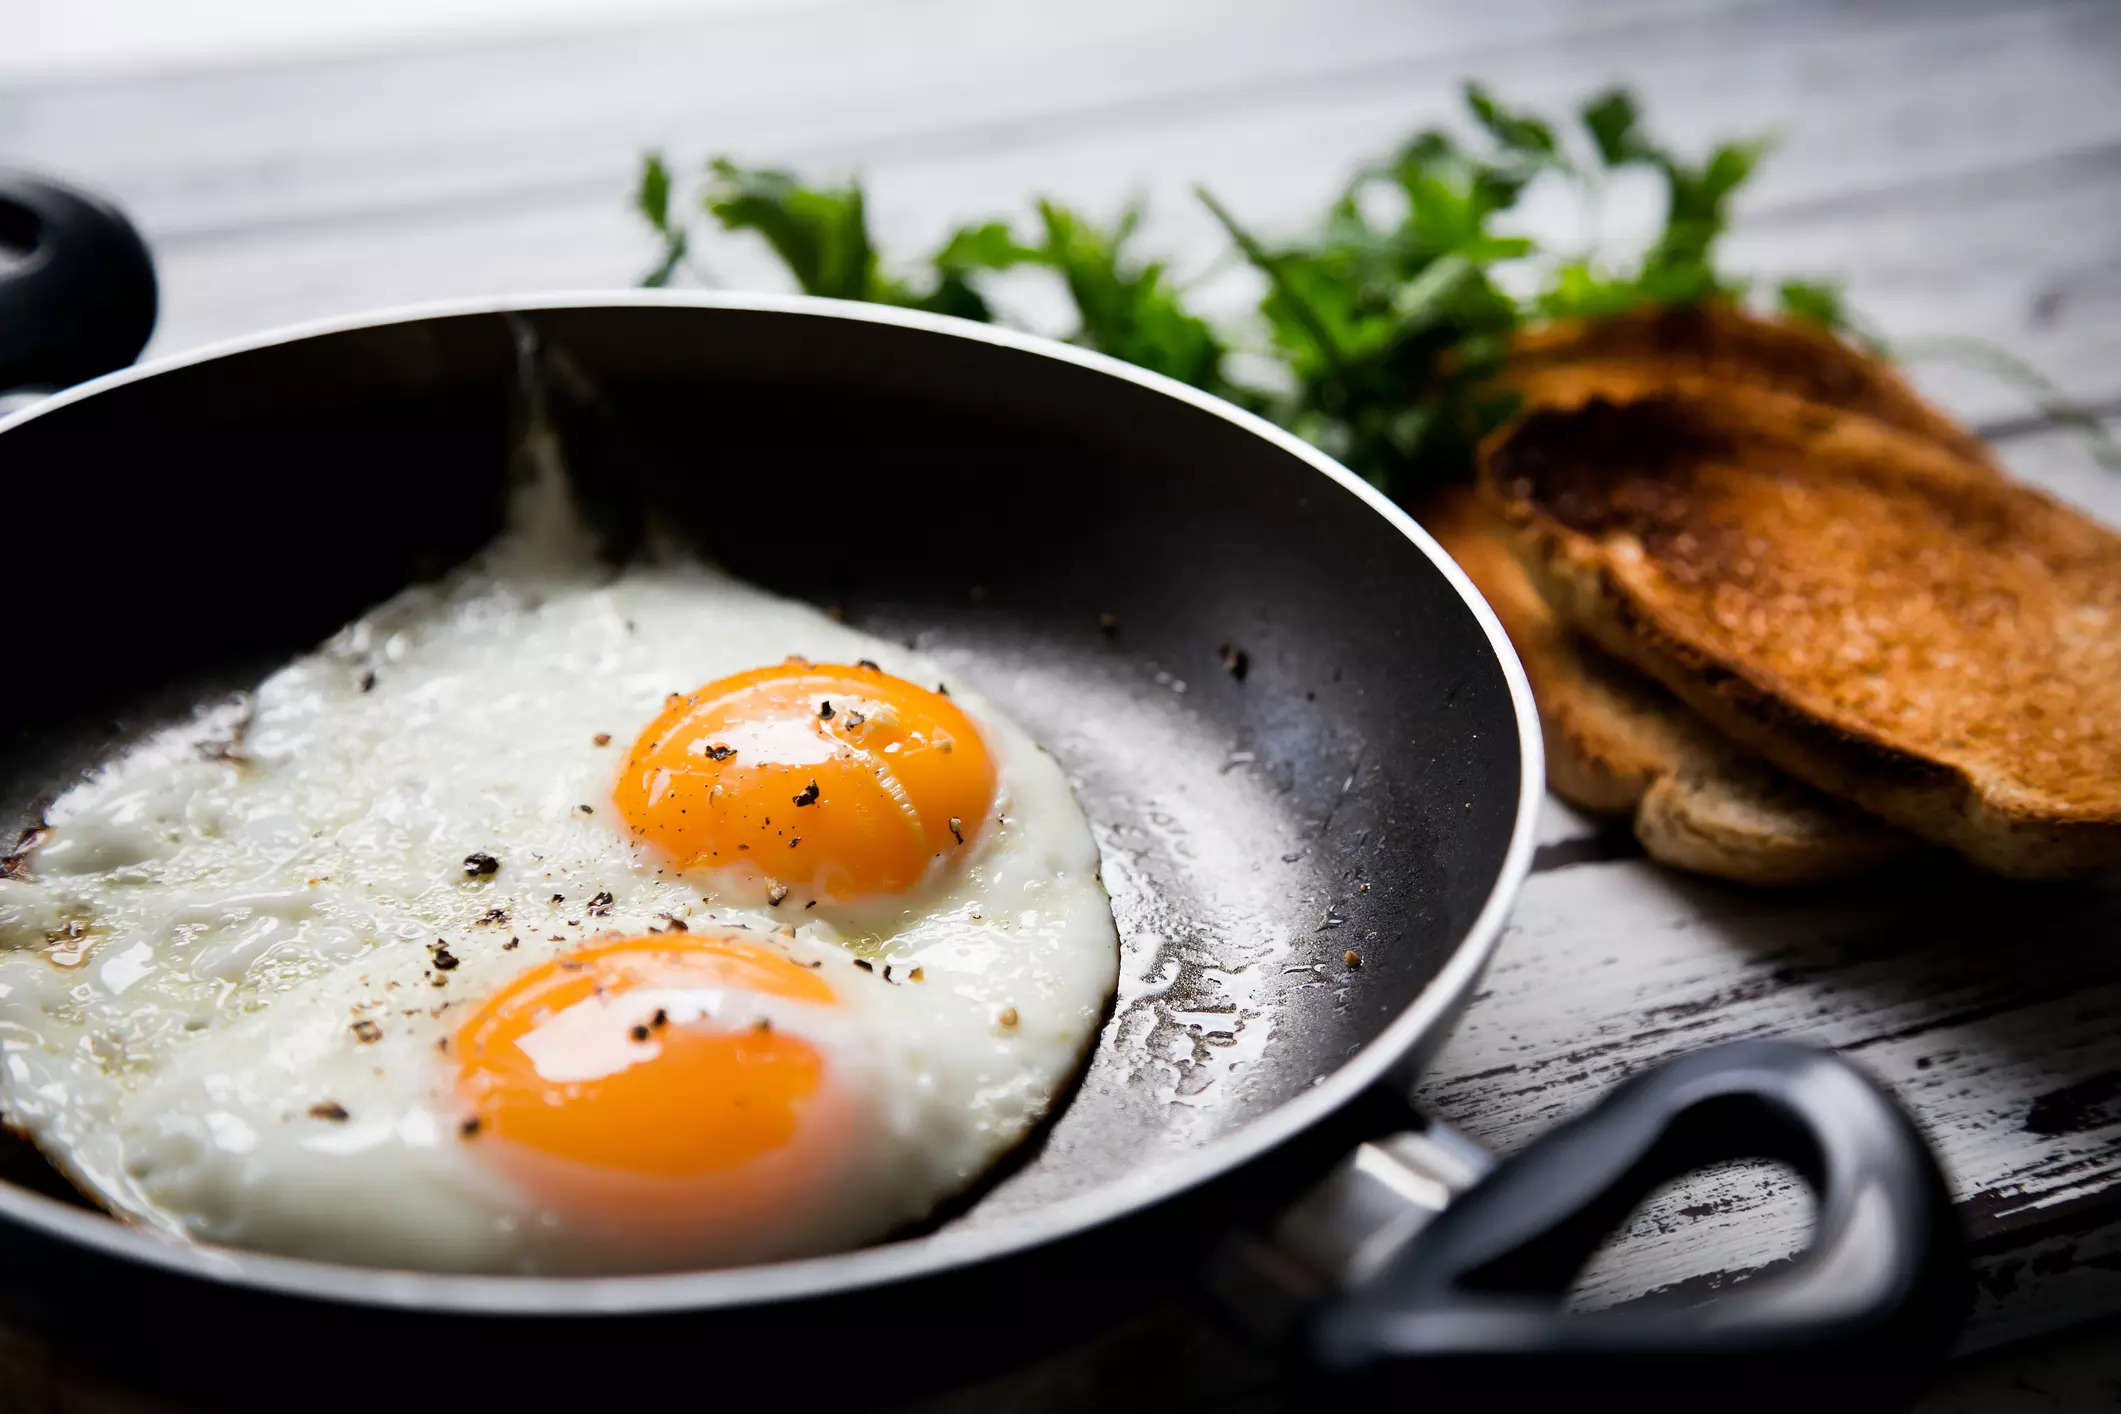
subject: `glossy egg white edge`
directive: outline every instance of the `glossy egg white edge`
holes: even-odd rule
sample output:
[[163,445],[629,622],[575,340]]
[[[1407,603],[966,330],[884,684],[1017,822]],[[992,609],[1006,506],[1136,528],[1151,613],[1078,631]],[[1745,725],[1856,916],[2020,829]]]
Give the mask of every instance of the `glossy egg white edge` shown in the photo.
[[[926,657],[666,552],[617,573],[598,563],[551,466],[522,489],[502,540],[441,582],[405,590],[257,688],[123,754],[55,801],[23,877],[0,880],[0,1047],[6,1115],[86,1191],[118,1213],[185,1238],[370,1265],[468,1271],[581,1272],[700,1266],[826,1251],[885,1235],[976,1181],[1065,1095],[1095,1038],[1116,984],[1118,944],[1090,830],[1056,763],[972,689],[949,681],[998,763],[997,815],[967,845],[969,857],[893,911],[835,918],[730,903],[665,872],[628,842],[608,803],[623,752],[671,692],[796,653],[822,663],[866,658],[923,685],[946,680]],[[453,1070],[441,1046],[472,1004],[521,972],[597,937],[663,928],[737,925],[827,972],[861,1041],[824,1041],[860,1078],[876,1120],[842,1166],[766,1229],[698,1233],[689,1249],[550,1211],[459,1134]],[[501,861],[493,875],[467,878],[462,861],[479,851]],[[435,968],[438,943],[458,965]]]

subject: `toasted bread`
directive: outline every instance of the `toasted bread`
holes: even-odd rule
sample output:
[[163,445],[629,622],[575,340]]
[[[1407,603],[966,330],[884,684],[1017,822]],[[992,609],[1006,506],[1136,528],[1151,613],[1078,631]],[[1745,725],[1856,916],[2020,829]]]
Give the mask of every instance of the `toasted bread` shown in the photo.
[[1913,848],[1913,838],[1803,786],[1735,748],[1663,688],[1559,624],[1510,549],[1504,525],[1467,487],[1439,491],[1416,510],[1422,522],[1466,572],[1496,612],[1524,664],[1542,720],[1549,784],[1565,799],[1589,811],[1632,816],[1634,832],[1651,856],[1670,865],[1752,884],[1799,884],[1846,877]]
[[1512,527],[1515,548],[1559,617],[1658,680],[1721,731],[1807,783],[2008,875],[2055,876],[2121,863],[2121,536],[1951,450],[1871,419],[1680,387],[1619,403],[1595,396],[1575,410],[1532,410],[1482,447],[1482,492]]
[[1723,301],[1688,306],[1655,306],[1593,320],[1561,320],[1528,330],[1513,340],[1504,379],[1520,393],[1527,408],[1573,406],[1619,382],[1644,390],[1683,379],[1770,392],[1866,417],[1930,442],[1970,462],[1994,469],[1989,453],[1980,440],[1919,397],[1886,361],[1857,349],[1827,331],[1799,320],[1761,318]]
[[[1543,718],[1550,783],[1559,795],[1584,809],[1631,815],[1635,834],[1653,858],[1674,866],[1754,884],[1798,884],[1850,876],[1913,850],[1916,839],[1802,784],[1734,745],[1658,684],[1558,622],[1506,545],[1507,527],[1464,497],[1438,496],[1423,515],[1495,608],[1526,666]],[[1815,419],[1822,404],[1932,438],[1979,470],[1995,474],[1980,443],[1920,399],[1888,366],[1809,326],[1757,318],[1727,304],[1640,311],[1597,321],[1566,321],[1535,328],[1516,338],[1503,378],[1527,410],[1578,407],[1595,396],[1623,401],[1677,386],[1748,400],[1765,416]]]

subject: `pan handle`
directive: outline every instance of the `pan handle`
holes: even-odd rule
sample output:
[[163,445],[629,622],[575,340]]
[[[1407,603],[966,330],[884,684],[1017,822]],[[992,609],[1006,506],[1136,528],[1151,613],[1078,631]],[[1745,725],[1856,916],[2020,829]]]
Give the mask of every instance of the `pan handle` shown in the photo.
[[[1699,1052],[1626,1082],[1585,1115],[1549,1133],[1466,1190],[1364,1278],[1315,1311],[1304,1340],[1316,1368],[1381,1395],[1432,1393],[1440,1386],[1486,1392],[1625,1388],[1650,1405],[1696,1406],[1712,1390],[1720,1407],[1780,1407],[1829,1387],[1836,1408],[1854,1394],[1884,1406],[1911,1397],[1947,1353],[1971,1298],[1963,1235],[1939,1169],[1911,1120],[1870,1078],[1830,1051],[1786,1042],[1746,1041]],[[1775,1158],[1797,1169],[1819,1199],[1814,1242],[1787,1266],[1749,1278],[1694,1306],[1647,1300],[1593,1313],[1565,1310],[1568,1286],[1604,1236],[1659,1184],[1708,1163],[1739,1158]]]
[[23,387],[60,388],[130,364],[145,344],[157,317],[157,290],[151,257],[136,230],[113,205],[77,190],[27,173],[0,171],[0,392]]

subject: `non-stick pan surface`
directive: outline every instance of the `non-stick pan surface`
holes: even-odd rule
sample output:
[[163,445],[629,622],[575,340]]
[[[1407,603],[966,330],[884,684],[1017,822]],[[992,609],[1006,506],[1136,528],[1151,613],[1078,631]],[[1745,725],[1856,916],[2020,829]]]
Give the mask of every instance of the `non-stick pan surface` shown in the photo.
[[29,827],[54,792],[125,739],[258,677],[383,596],[466,555],[493,532],[529,393],[560,438],[586,508],[621,548],[644,515],[677,526],[735,571],[935,653],[1015,716],[1063,763],[1096,830],[1125,950],[1119,999],[1078,1093],[1020,1164],[934,1234],[840,1258],[692,1277],[569,1283],[420,1278],[181,1250],[0,1188],[15,1243],[64,1232],[221,1283],[436,1311],[698,1310],[892,1279],[1035,1247],[1188,1188],[1292,1137],[1385,1072],[1422,1055],[1471,987],[1526,863],[1539,780],[1536,727],[1514,658],[1477,596],[1405,516],[1306,447],[1192,392],[1094,357],[951,322],[817,302],[602,296],[431,313],[337,328],[115,375],[0,425],[16,546],[3,792],[8,824]]
[[[1845,1061],[1763,1042],[1697,1055],[1633,1082],[1435,1210],[1481,1162],[1405,1108],[1405,1084],[1469,995],[1527,863],[1540,784],[1538,730],[1515,657],[1466,583],[1404,515],[1315,451],[1219,402],[1103,358],[954,321],[824,302],[639,295],[454,307],[272,338],[103,379],[0,423],[13,550],[0,804],[21,828],[76,774],[140,732],[247,685],[408,581],[445,569],[491,537],[525,429],[558,440],[585,511],[618,555],[653,521],[744,575],[931,651],[1013,714],[1063,763],[1096,830],[1124,946],[1120,995],[1079,1091],[1009,1170],[920,1232],[853,1254],[720,1272],[586,1280],[467,1278],[355,1269],[163,1243],[85,1209],[24,1149],[12,1156],[25,1185],[0,1185],[0,1303],[104,1359],[228,1402],[549,1404],[564,1393],[641,1399],[685,1390],[861,1404],[1020,1357],[1163,1292],[1206,1259],[1257,1294],[1305,1260],[1325,1279],[1291,1303],[1309,1366],[1365,1388],[1647,1379],[1777,1405],[1814,1370],[1888,1400],[1940,1356],[1956,1321],[1964,1274],[1945,1187],[1908,1118]],[[1702,1162],[1748,1155],[1792,1163],[1820,1195],[1814,1248],[1788,1267],[1695,1310],[1568,1313],[1567,1282],[1601,1236],[1658,1183]],[[343,1376],[404,1369],[411,1351],[417,1384]]]

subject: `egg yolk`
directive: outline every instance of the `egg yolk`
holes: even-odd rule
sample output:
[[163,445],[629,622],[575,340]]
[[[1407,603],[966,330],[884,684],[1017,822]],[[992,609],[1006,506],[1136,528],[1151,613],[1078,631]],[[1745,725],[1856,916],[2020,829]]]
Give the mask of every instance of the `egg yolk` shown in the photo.
[[729,869],[764,880],[773,903],[779,885],[807,901],[839,902],[905,892],[919,883],[937,857],[951,855],[973,840],[992,808],[997,781],[993,761],[972,721],[945,695],[894,677],[867,663],[847,666],[792,661],[723,678],[686,695],[675,695],[632,747],[614,789],[615,804],[634,836],[657,847],[683,870]]
[[836,1007],[835,992],[813,971],[750,939],[732,934],[662,934],[601,942],[529,970],[483,1002],[455,1036],[460,1094],[470,1107],[473,1131],[596,1168],[668,1179],[716,1174],[788,1145],[825,1077],[826,1059],[813,1045],[758,1014],[757,997]]

